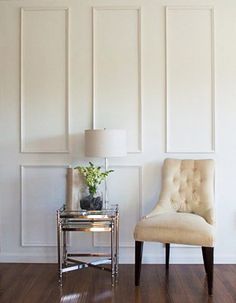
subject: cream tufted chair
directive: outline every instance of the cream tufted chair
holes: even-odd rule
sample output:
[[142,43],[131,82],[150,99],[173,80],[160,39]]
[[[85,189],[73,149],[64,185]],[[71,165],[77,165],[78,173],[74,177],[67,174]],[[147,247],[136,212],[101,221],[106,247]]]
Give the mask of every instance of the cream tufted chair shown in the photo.
[[159,201],[153,211],[138,222],[135,228],[134,234],[135,242],[135,285],[138,286],[140,281],[143,242],[146,241],[165,243],[166,249],[166,268],[168,271],[169,265],[169,259],[170,243],[193,245],[197,245],[202,246],[202,251],[205,269],[206,270],[208,285],[208,293],[212,295],[213,277],[213,266],[214,238],[213,234],[214,214],[213,204],[214,198],[214,160],[189,160],[165,159],[163,167],[163,183]]

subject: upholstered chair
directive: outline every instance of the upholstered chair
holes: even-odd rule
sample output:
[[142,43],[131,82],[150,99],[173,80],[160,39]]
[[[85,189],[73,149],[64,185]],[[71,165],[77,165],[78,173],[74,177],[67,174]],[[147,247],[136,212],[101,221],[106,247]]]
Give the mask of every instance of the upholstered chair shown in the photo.
[[205,269],[207,275],[208,289],[208,293],[212,295],[213,277],[214,227],[214,209],[213,205],[214,197],[214,160],[191,160],[165,159],[163,167],[162,186],[159,201],[151,213],[140,220],[137,224],[134,231],[135,245],[135,285],[138,286],[140,282],[140,278],[143,244],[144,241],[157,242],[165,243],[166,253],[166,268],[168,271],[169,265],[170,243],[193,245],[198,245],[202,247],[202,252]]

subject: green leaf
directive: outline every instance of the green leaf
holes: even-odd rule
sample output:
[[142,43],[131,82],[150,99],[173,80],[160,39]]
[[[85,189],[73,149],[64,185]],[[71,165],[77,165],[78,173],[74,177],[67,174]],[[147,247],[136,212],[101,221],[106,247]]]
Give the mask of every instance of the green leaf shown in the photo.
[[94,195],[96,193],[97,189],[97,188],[101,183],[101,182],[105,180],[108,175],[112,172],[114,172],[114,170],[110,170],[103,172],[101,170],[101,166],[96,167],[92,162],[89,162],[89,166],[84,167],[80,166],[73,168],[78,170],[80,174],[84,177],[86,185],[87,185],[89,190],[90,194]]

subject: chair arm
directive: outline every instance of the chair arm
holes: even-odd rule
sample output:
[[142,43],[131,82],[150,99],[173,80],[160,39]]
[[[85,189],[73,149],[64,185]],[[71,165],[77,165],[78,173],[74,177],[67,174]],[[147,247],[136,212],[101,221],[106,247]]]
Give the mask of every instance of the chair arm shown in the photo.
[[214,210],[213,208],[210,208],[208,209],[204,212],[200,215],[209,223],[209,224],[214,225],[215,221]]

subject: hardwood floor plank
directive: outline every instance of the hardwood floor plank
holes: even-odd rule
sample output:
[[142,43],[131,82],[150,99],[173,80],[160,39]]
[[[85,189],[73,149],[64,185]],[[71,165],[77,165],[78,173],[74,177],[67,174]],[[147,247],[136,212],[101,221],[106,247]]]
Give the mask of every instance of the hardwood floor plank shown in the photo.
[[165,265],[143,265],[139,287],[134,287],[134,265],[120,265],[119,283],[115,287],[111,287],[111,278],[108,272],[91,268],[78,271],[70,272],[64,275],[63,284],[62,288],[59,286],[57,273],[57,264],[0,264],[0,302],[5,303],[109,303],[213,303],[236,303],[236,265],[215,265],[213,297],[209,297],[207,293],[207,287],[206,278],[203,265],[170,265],[169,274],[165,269]]

